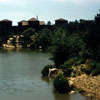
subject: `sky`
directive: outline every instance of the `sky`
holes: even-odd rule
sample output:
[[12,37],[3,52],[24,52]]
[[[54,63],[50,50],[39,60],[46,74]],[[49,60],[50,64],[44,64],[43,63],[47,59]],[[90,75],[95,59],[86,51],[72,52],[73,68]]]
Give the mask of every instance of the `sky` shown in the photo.
[[87,19],[85,20],[91,19],[89,20],[94,19],[95,15],[98,13],[100,13],[100,0],[0,0],[0,20],[7,19],[8,19],[13,21],[13,25],[17,25],[17,21],[18,22],[22,20],[29,20],[30,18],[38,16],[38,19],[41,21],[46,21],[44,22],[51,21],[51,23],[54,23],[55,20],[59,18],[63,18],[69,20],[67,21],[72,21],[82,19]]

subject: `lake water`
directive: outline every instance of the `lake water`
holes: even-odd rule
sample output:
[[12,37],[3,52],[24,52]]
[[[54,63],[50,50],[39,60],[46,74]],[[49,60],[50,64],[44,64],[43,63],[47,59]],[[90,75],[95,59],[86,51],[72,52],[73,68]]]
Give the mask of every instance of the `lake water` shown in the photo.
[[42,78],[41,75],[41,71],[44,66],[52,63],[52,61],[48,59],[52,56],[48,53],[44,53],[40,51],[33,51],[24,49],[18,50],[12,50],[8,49],[10,50],[0,50],[0,100],[86,100],[86,98],[80,94],[78,93],[70,95],[64,94],[58,94],[54,92],[52,84],[52,80],[51,82],[48,78]]

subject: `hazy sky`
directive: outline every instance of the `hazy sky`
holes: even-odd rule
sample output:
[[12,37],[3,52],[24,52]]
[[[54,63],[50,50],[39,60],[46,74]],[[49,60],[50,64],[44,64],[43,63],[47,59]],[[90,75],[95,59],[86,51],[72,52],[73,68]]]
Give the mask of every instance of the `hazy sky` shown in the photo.
[[35,16],[38,15],[39,20],[44,20],[46,22],[50,20],[53,24],[54,22],[54,20],[60,18],[64,18],[70,21],[82,19],[93,19],[96,14],[99,13],[100,7],[100,0],[0,0],[0,20],[5,19],[9,19],[13,21],[13,24],[15,24],[19,21],[24,19],[27,20],[33,17],[37,17]]

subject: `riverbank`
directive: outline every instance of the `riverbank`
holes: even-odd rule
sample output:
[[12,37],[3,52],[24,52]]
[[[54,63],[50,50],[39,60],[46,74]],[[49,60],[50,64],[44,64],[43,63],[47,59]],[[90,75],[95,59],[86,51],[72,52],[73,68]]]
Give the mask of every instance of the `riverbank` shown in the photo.
[[71,78],[70,77],[71,81],[73,81],[74,85],[77,89],[82,89],[82,90],[86,92],[82,94],[85,95],[88,99],[89,100],[99,100],[100,98],[100,75],[98,76],[91,76],[85,75],[81,75],[79,76],[78,76],[74,78]]

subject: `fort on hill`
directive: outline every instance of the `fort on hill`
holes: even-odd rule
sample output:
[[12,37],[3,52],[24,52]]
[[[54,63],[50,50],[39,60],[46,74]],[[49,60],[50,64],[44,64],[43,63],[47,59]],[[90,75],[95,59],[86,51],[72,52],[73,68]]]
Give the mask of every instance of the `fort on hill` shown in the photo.
[[[44,21],[40,21],[36,18],[32,18],[28,20],[23,20],[18,22],[18,25],[14,26],[12,24],[13,21],[6,19],[0,21],[0,39],[1,37],[0,43],[0,47],[5,47],[10,48],[8,47],[12,48],[15,47],[13,48],[18,47],[22,47],[21,43],[19,42],[21,41],[19,41],[22,36],[22,33],[25,32],[23,31],[28,29],[31,28],[35,29],[36,32],[41,31],[41,30],[46,28],[51,29],[55,28],[54,27],[54,26],[58,26],[65,25],[66,23],[66,26],[68,22],[67,20],[62,18],[55,20],[55,24],[53,25],[52,26],[50,21],[49,20],[47,24],[46,25]],[[28,47],[30,47],[30,45],[25,46]]]

